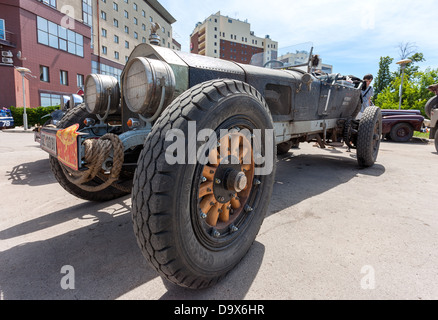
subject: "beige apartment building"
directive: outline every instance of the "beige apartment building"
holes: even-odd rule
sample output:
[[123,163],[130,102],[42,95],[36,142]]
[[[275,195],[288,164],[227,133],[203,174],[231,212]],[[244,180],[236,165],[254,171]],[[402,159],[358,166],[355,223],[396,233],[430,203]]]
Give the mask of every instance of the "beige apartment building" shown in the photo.
[[264,53],[263,63],[273,59],[277,59],[278,47],[278,42],[274,41],[267,34],[264,38],[256,36],[250,28],[250,24],[246,21],[242,21],[221,15],[220,11],[204,19],[206,21],[197,23],[190,37],[191,42],[190,49],[192,53],[233,61],[245,64],[249,64],[253,55],[259,53]]
[[176,20],[158,1],[154,0],[42,0],[46,2],[52,2],[56,9],[91,27],[92,65],[91,72],[112,75],[119,79],[124,65],[134,48],[141,43],[149,43],[152,23],[157,22],[161,28],[157,32],[161,39],[161,46],[181,51],[181,45],[173,38],[172,25]]

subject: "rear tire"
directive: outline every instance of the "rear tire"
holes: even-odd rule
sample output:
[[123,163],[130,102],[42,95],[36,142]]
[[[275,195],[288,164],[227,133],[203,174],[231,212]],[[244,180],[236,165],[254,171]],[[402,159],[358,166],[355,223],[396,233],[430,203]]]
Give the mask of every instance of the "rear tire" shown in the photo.
[[425,106],[425,112],[429,119],[431,118],[431,111],[438,108],[438,96],[435,96],[428,100],[428,101]]
[[[160,116],[146,140],[135,175],[132,196],[132,214],[134,229],[140,249],[145,257],[162,277],[180,286],[196,289],[204,288],[214,285],[236,266],[245,255],[254,241],[266,214],[273,187],[275,172],[275,162],[272,158],[274,167],[272,174],[260,176],[247,175],[246,194],[237,193],[228,199],[224,199],[235,192],[230,189],[218,197],[216,193],[225,190],[223,184],[228,178],[222,179],[218,172],[223,172],[227,165],[222,162],[212,169],[210,162],[205,166],[196,160],[196,164],[170,164],[165,160],[174,141],[166,141],[166,134],[170,131],[184,133],[184,137],[188,137],[190,122],[196,121],[196,134],[205,129],[211,129],[218,136],[220,129],[244,129],[253,130],[262,129],[273,129],[272,117],[262,96],[254,88],[243,82],[232,80],[215,80],[202,83],[188,90],[174,101]],[[227,216],[223,219],[221,205],[235,199],[239,202]],[[185,150],[192,149],[195,155],[204,142],[196,142],[196,149],[185,140]],[[270,151],[275,156],[275,143]],[[226,172],[234,171],[230,165]],[[226,140],[219,140],[222,147]],[[214,217],[214,213],[220,213],[219,220],[218,216]],[[262,147],[262,154],[267,152]]]
[[380,141],[382,134],[382,114],[380,108],[373,106],[369,106],[364,112],[359,124],[358,136],[357,141],[357,159],[360,167],[369,167],[373,165],[377,159],[378,154],[380,145]]
[[438,153],[438,129],[435,134],[434,141],[436,150]]
[[397,142],[408,142],[413,137],[414,131],[411,125],[407,123],[399,123],[395,125],[391,128],[390,134],[391,140]]

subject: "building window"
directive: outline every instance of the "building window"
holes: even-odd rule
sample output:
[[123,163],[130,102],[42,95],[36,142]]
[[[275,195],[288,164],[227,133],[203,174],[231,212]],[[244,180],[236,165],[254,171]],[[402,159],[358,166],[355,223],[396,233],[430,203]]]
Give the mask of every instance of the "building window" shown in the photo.
[[82,17],[84,24],[89,25],[87,26],[92,26],[92,20],[93,16],[92,9],[92,0],[83,0],[82,3]]
[[119,52],[115,51],[114,54],[114,58],[118,60],[119,58]]
[[83,36],[69,29],[60,26],[52,22],[40,17],[37,17],[37,33],[38,43],[49,46],[53,48],[68,52],[77,56],[84,57],[84,45]]
[[118,4],[114,2],[113,5],[113,9],[116,11],[118,11]]
[[142,11],[142,16],[145,17],[146,15],[146,13],[143,9]]
[[0,40],[6,40],[6,34],[5,25],[5,21],[4,19],[0,19]]
[[38,0],[41,2],[54,8],[56,8],[56,0]]
[[107,53],[107,47],[106,46],[102,46],[102,53],[106,55]]
[[80,74],[77,74],[77,87],[79,88],[83,88],[84,86],[84,75]]
[[127,41],[125,41],[125,48],[129,49],[129,42]]
[[144,24],[142,24],[142,30],[145,31],[146,31],[146,25]]
[[142,43],[146,43],[146,38],[144,36],[142,39]]
[[125,33],[129,34],[129,27],[125,26]]
[[105,37],[106,39],[107,35],[107,30],[103,28],[102,28],[101,32],[102,30],[102,37]]
[[101,11],[101,18],[104,20],[108,19],[106,17],[106,12],[105,11]]
[[118,28],[119,26],[119,24],[117,19],[114,19],[113,24],[114,26]]
[[153,18],[150,16],[149,18],[150,22],[153,22]]
[[138,33],[136,32],[134,32],[134,38],[137,39],[138,39]]
[[40,81],[45,82],[50,82],[49,67],[40,65]]
[[129,14],[125,9],[124,14],[125,18],[129,18]]
[[40,100],[41,104],[39,104],[43,107],[55,106],[59,106],[61,103],[61,95],[56,94],[44,93],[40,93]]
[[138,25],[138,19],[134,17],[134,24],[137,25]]
[[63,70],[61,70],[60,73],[60,84],[63,85],[68,86],[68,72]]
[[114,35],[114,41],[115,43],[119,43],[119,37],[116,35]]
[[138,7],[136,3],[134,3],[133,6],[134,10],[137,11],[138,11]]

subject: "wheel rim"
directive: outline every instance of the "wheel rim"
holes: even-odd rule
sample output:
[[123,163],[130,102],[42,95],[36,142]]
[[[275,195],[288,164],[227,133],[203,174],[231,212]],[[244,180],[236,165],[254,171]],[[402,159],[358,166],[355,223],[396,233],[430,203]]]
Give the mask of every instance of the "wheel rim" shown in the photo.
[[406,128],[404,127],[403,127],[398,130],[397,131],[397,136],[401,138],[403,138],[407,136],[408,134],[408,132]]
[[218,139],[217,147],[211,149],[208,155],[208,162],[204,165],[199,164],[195,174],[195,183],[197,187],[194,196],[192,215],[195,233],[202,244],[214,250],[223,248],[233,242],[251,221],[253,216],[253,203],[256,197],[256,190],[261,181],[255,175],[255,162],[250,138],[240,132],[245,128],[249,133],[253,125],[233,125],[226,136]]

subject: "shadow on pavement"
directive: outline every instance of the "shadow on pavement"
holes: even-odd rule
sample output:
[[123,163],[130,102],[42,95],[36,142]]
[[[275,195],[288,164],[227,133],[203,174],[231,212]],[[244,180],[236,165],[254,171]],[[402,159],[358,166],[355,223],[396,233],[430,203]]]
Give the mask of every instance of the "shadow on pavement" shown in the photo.
[[377,163],[372,167],[363,169],[359,167],[356,158],[356,152],[354,151],[344,156],[339,155],[345,153],[344,148],[340,149],[322,149],[327,154],[300,154],[300,150],[292,149],[288,154],[277,157],[277,168],[274,188],[267,217],[299,203],[309,198],[323,193],[342,184],[346,183],[360,174],[378,177],[385,173],[385,168],[381,165]]
[[22,185],[37,186],[51,184],[57,182],[52,173],[50,168],[50,164],[48,159],[42,159],[34,162],[21,164],[13,167],[11,171],[7,171],[8,182],[9,181],[14,185]]

